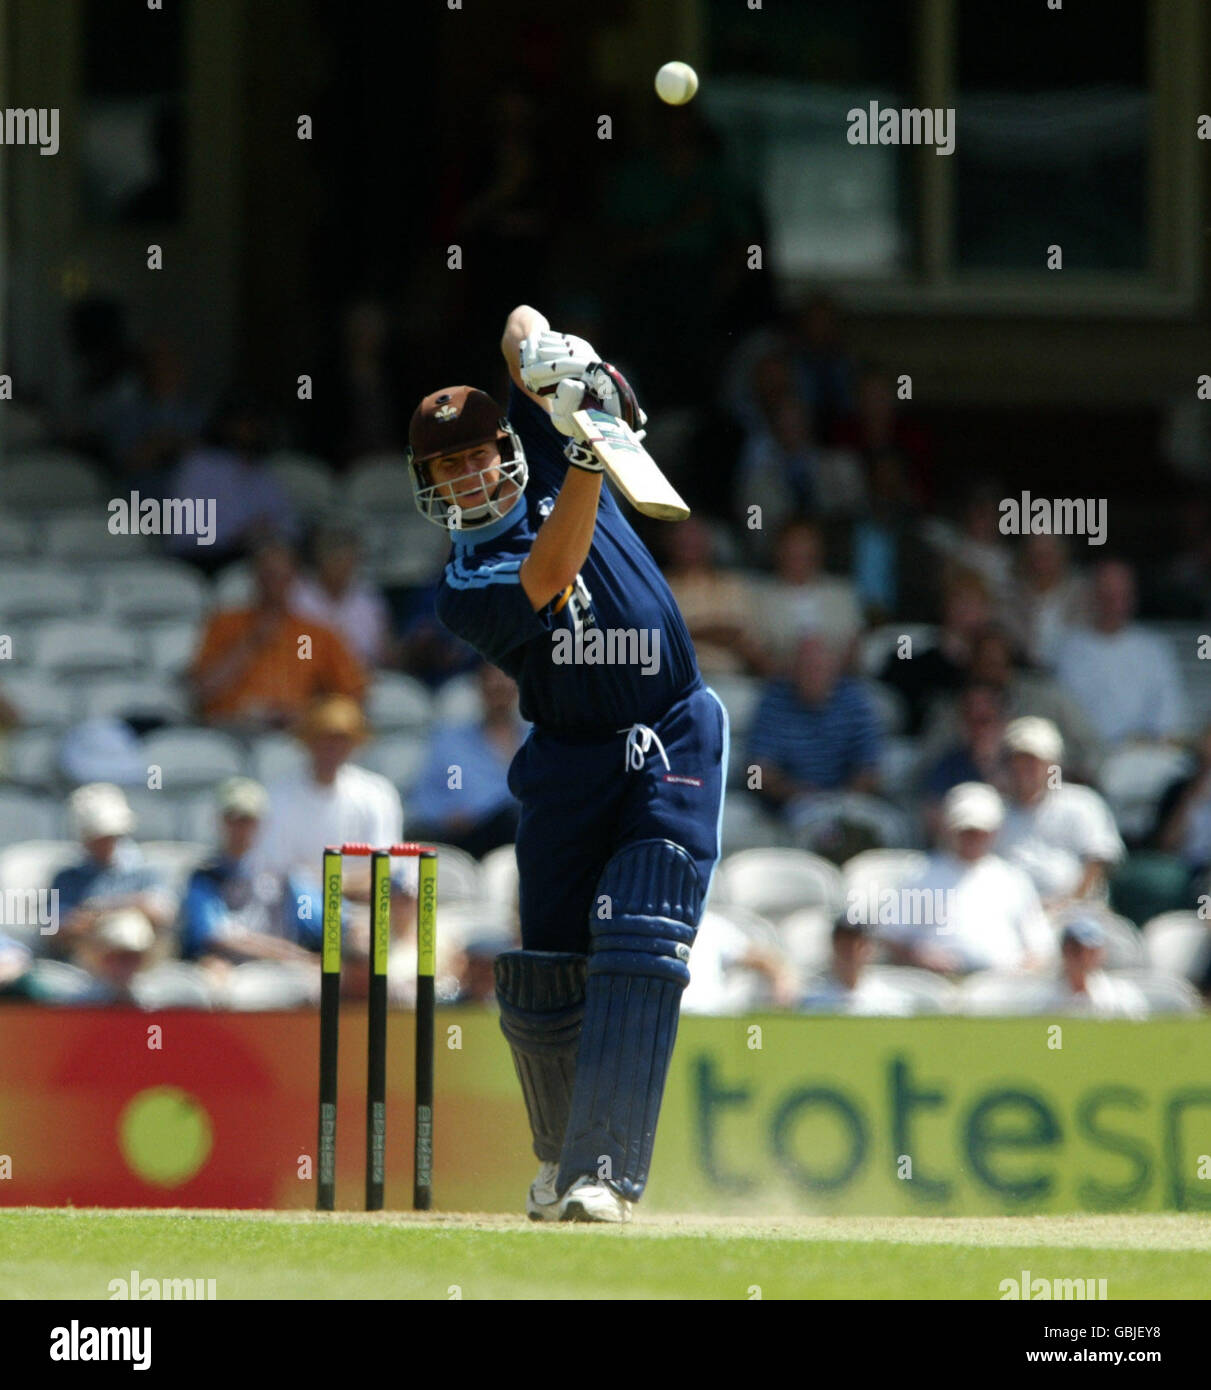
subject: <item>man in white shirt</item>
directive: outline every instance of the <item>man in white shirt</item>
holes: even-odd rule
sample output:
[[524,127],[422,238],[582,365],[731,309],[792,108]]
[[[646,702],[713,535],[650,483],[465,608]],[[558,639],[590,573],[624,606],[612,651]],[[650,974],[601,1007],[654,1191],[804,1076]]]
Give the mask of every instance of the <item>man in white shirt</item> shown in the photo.
[[1162,639],[1132,623],[1136,602],[1134,570],[1122,561],[1102,561],[1095,570],[1092,595],[1093,615],[1091,627],[1066,632],[1055,667],[1059,683],[1082,708],[1098,732],[1110,744],[1134,738],[1170,739],[1183,733],[1185,706],[1178,670],[1169,646]]
[[[308,709],[298,733],[308,752],[308,766],[303,772],[280,779],[269,787],[269,804],[259,843],[254,850],[255,872],[273,874],[284,887],[314,895],[313,912],[319,913],[323,850],[327,844],[367,843],[377,847],[399,843],[403,837],[403,811],[398,791],[386,778],[348,761],[367,735],[364,717],[357,703],[345,696],[324,696]],[[369,903],[369,859],[347,859],[344,865],[343,888],[346,902]],[[355,955],[368,943],[368,914],[358,913],[346,939]],[[407,921],[407,903],[399,905],[402,921]]]
[[1039,1012],[1046,1014],[1065,1014],[1142,1020],[1148,1017],[1149,1010],[1145,996],[1132,981],[1110,975],[1101,967],[1105,954],[1105,933],[1095,919],[1082,917],[1067,921],[1061,936],[1061,956],[1062,976],[1040,1002]]
[[829,971],[809,982],[798,1008],[806,1012],[836,1014],[855,1016],[909,1016],[915,1011],[912,995],[883,980],[868,974],[867,969],[874,952],[871,925],[861,921],[851,922],[843,912],[834,922],[831,938],[831,962]]
[[1112,815],[1102,797],[1090,787],[1062,782],[1063,741],[1057,727],[1049,720],[1028,716],[1014,720],[1007,726],[1003,742],[1008,793],[1005,819],[996,841],[996,850],[1004,859],[1026,871],[1049,910],[1071,899],[1106,899],[1106,869],[1124,858],[1125,849]]
[[920,873],[903,881],[896,891],[879,895],[879,931],[894,962],[913,965],[948,975],[959,975],[982,969],[1033,970],[1050,965],[1056,957],[1056,937],[1028,874],[993,853],[993,843],[1005,817],[1001,798],[992,787],[981,783],[963,783],[951,790],[943,802],[944,848],[930,855]]

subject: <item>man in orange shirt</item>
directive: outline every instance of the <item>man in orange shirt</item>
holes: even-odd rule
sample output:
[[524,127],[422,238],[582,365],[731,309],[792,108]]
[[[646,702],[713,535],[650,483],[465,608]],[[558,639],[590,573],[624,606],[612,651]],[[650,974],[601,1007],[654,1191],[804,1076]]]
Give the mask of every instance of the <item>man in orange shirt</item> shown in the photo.
[[272,728],[290,725],[316,695],[342,694],[361,702],[367,675],[336,632],[318,622],[292,612],[288,598],[296,576],[294,554],[284,543],[272,542],[260,546],[253,559],[256,593],[251,607],[218,612],[210,619],[189,672],[189,682],[203,721],[213,724],[236,724],[246,727]]

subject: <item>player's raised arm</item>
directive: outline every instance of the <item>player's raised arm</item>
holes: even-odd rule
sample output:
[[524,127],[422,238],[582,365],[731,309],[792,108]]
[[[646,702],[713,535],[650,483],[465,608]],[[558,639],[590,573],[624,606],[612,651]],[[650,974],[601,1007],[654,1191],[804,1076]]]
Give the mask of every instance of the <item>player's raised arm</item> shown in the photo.
[[549,402],[536,392],[527,387],[521,376],[521,345],[534,334],[549,332],[550,326],[548,320],[534,308],[524,304],[516,307],[508,316],[501,342],[501,350],[507,362],[511,379],[516,386],[544,408],[549,408]]

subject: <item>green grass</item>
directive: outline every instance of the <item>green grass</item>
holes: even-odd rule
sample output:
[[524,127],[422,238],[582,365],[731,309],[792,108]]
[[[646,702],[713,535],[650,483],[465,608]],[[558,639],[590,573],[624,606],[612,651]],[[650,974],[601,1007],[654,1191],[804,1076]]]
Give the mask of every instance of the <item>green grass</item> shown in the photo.
[[464,1298],[699,1298],[748,1299],[755,1285],[763,1298],[996,1299],[1000,1281],[1030,1269],[1032,1277],[1107,1279],[1109,1299],[1205,1297],[1211,1278],[1211,1229],[1204,1219],[1183,1216],[1059,1217],[964,1219],[882,1218],[795,1218],[765,1222],[640,1216],[629,1227],[535,1226],[518,1219],[497,1217],[275,1213],[0,1209],[0,1298],[108,1298],[108,1283],[137,1269],[143,1278],[215,1278],[219,1298],[449,1298],[456,1284]]

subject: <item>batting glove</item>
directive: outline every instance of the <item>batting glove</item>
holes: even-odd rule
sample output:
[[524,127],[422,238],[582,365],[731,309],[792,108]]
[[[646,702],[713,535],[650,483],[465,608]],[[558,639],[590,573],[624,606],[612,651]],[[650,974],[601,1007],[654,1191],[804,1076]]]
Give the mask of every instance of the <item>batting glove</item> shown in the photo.
[[533,393],[547,395],[561,381],[568,378],[584,378],[591,367],[599,362],[600,358],[590,343],[576,336],[535,330],[522,344],[520,356],[520,373],[525,386]]
[[575,412],[592,404],[584,400],[586,389],[585,381],[568,378],[560,381],[550,398],[551,404],[551,419],[557,430],[570,437],[576,438],[577,432],[572,418]]

